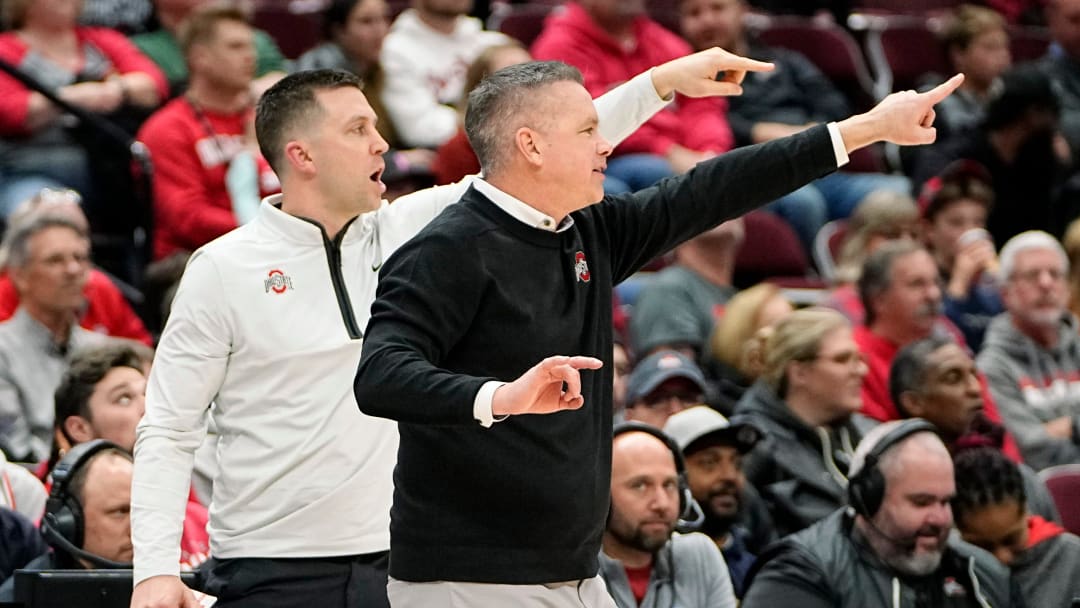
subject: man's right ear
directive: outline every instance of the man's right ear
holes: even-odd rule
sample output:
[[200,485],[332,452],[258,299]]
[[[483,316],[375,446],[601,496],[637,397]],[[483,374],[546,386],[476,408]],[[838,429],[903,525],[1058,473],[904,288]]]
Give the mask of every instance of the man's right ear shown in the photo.
[[76,415],[67,417],[63,422],[63,430],[65,435],[73,440],[75,444],[83,443],[95,439],[96,435],[90,422],[82,416]]
[[307,148],[302,142],[295,140],[291,140],[286,143],[284,153],[285,159],[294,171],[303,174],[313,173],[315,170],[314,162]]
[[515,149],[529,164],[538,167],[543,164],[542,142],[539,133],[528,127],[520,127],[515,133]]
[[925,411],[921,397],[916,393],[912,391],[905,391],[900,394],[900,404],[901,408],[909,417],[918,418],[922,418]]

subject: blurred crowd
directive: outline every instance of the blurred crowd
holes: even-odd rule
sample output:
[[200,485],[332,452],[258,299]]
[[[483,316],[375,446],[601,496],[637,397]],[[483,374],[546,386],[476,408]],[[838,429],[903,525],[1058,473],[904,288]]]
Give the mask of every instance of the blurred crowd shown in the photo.
[[[965,83],[936,109],[937,142],[912,149],[879,144],[854,156],[845,168],[686,242],[615,288],[615,438],[612,467],[612,505],[599,568],[618,606],[686,606],[883,605],[904,590],[926,606],[1068,605],[1080,586],[1080,339],[1080,0],[989,0],[979,3],[890,1],[588,0],[475,3],[471,0],[316,0],[312,2],[172,0],[0,0],[0,223],[0,449],[6,458],[0,476],[0,581],[19,568],[103,567],[132,561],[128,514],[136,426],[143,414],[146,382],[174,289],[192,252],[249,220],[281,185],[256,142],[254,112],[260,94],[289,72],[331,67],[361,76],[385,141],[387,200],[430,186],[453,183],[481,169],[463,128],[466,95],[487,73],[529,60],[560,60],[578,68],[594,98],[655,65],[711,46],[776,64],[775,71],[748,73],[741,97],[676,99],[613,150],[603,181],[608,195],[643,189],[717,155],[842,119],[900,88],[927,89],[962,71]],[[213,429],[196,459],[180,557],[186,567],[197,567],[210,553],[206,528],[216,466]]]

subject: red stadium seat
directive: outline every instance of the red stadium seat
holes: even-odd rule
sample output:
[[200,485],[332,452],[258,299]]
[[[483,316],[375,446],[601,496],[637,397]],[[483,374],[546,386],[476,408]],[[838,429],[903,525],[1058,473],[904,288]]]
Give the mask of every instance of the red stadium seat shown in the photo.
[[837,25],[816,20],[794,17],[761,18],[762,28],[758,33],[759,39],[767,45],[791,49],[803,54],[813,63],[847,96],[855,109],[863,112],[874,103],[874,83],[867,65],[858,45],[849,33]]
[[853,12],[884,14],[922,15],[949,12],[964,2],[963,0],[854,0],[852,8]]
[[512,5],[508,4],[496,5],[486,25],[488,30],[499,31],[519,41],[528,49],[541,32],[546,18],[557,6],[553,4],[538,2],[533,3]]
[[813,275],[809,261],[794,230],[780,216],[764,211],[754,211],[744,216],[745,228],[745,239],[736,257],[735,268],[735,284],[744,287],[766,280],[784,287],[802,289],[823,289],[824,283]]
[[254,26],[267,32],[275,41],[286,58],[294,59],[322,41],[322,13],[329,4],[328,0],[291,1],[287,0],[258,0],[255,4],[255,8],[252,21]]
[[1046,28],[1027,26],[1010,26],[1008,30],[1013,62],[1018,63],[1036,60],[1045,55],[1052,41],[1049,32]]
[[924,18],[895,16],[891,17],[877,17],[870,20],[866,36],[867,55],[877,77],[877,97],[881,98],[891,92],[907,89],[915,89],[927,74],[935,73],[943,76],[949,74],[951,70],[947,57],[929,21]]
[[1054,501],[1061,516],[1063,526],[1070,532],[1074,534],[1080,534],[1080,464],[1067,464],[1052,467],[1042,470],[1039,475],[1046,485]]
[[829,283],[835,279],[837,262],[842,245],[847,233],[847,220],[840,219],[828,222],[820,229],[815,238],[813,249],[814,260],[820,274]]

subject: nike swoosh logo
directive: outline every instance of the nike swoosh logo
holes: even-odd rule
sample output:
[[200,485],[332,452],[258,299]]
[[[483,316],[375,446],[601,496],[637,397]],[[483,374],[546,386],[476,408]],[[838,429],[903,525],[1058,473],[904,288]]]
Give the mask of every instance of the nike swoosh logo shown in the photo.
[[378,272],[381,268],[383,264],[381,261],[378,265],[373,264],[371,268],[373,272]]

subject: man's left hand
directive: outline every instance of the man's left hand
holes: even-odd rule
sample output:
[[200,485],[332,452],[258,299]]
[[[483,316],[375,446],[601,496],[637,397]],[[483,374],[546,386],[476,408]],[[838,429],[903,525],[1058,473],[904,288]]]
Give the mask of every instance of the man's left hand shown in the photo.
[[936,138],[936,129],[932,126],[936,115],[933,107],[949,95],[963,83],[964,75],[958,74],[927,92],[903,91],[891,94],[868,112],[854,116],[837,123],[846,148],[850,152],[879,141],[886,141],[901,145],[916,145],[933,143]]

